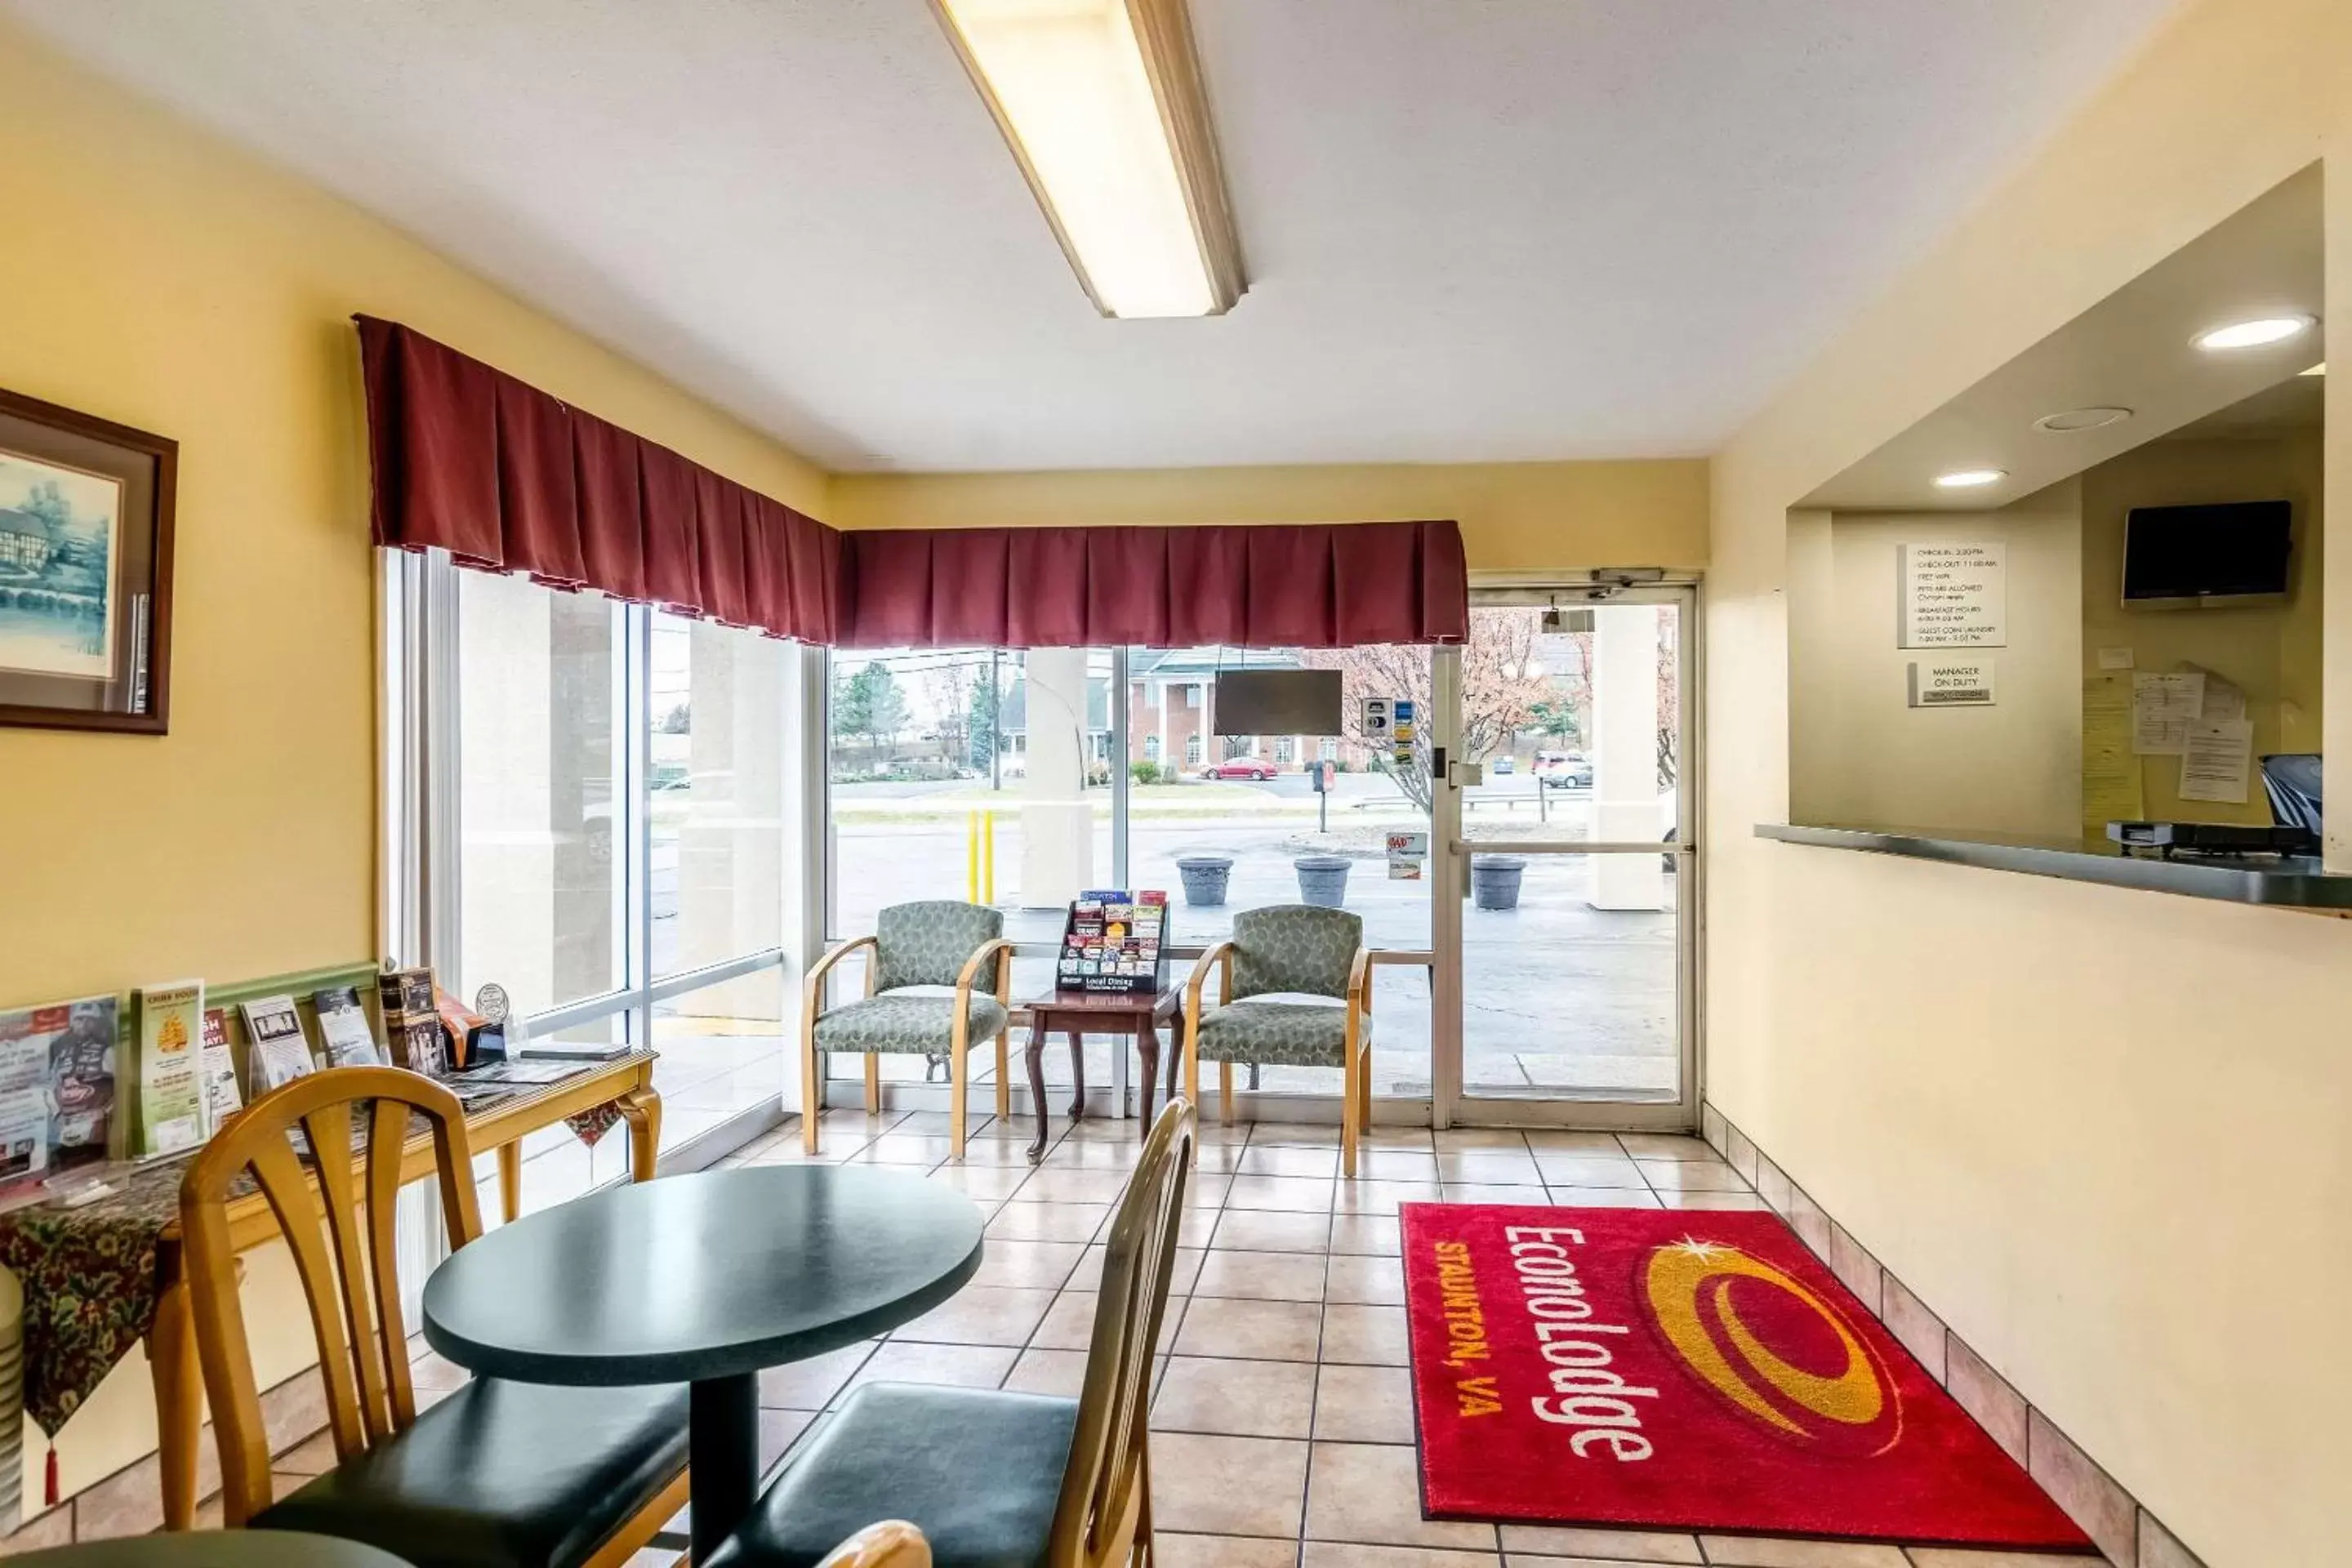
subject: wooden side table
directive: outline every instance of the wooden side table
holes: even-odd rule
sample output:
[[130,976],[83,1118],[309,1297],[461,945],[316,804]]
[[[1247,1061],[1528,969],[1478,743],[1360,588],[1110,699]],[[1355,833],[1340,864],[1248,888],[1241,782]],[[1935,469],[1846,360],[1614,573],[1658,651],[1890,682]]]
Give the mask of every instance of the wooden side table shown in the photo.
[[1027,1002],[1031,1029],[1024,1059],[1038,1130],[1027,1156],[1032,1164],[1041,1162],[1047,1140],[1047,1106],[1042,1062],[1045,1039],[1056,1029],[1066,1032],[1072,1053],[1075,1089],[1069,1115],[1074,1122],[1082,1117],[1085,1094],[1083,1037],[1087,1032],[1133,1036],[1141,1059],[1142,1117],[1147,1126],[1151,1119],[1160,1057],[1160,1025],[1171,1024],[1171,1047],[1167,1057],[1167,1093],[1173,1100],[1181,1050],[1177,1048],[1180,991],[1171,987],[1157,994],[1118,994],[1059,990]]

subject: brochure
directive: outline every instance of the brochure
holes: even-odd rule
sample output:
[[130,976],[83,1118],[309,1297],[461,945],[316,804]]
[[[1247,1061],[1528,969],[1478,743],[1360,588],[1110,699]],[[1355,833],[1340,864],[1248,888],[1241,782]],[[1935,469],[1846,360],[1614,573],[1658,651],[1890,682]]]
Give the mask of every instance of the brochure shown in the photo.
[[1071,904],[1056,968],[1056,988],[1117,994],[1138,994],[1155,989],[1160,983],[1161,946],[1168,929],[1165,891],[1086,890]]
[[432,970],[426,966],[386,969],[378,975],[380,1002],[393,1064],[438,1079],[449,1071],[449,1058],[436,1010]]
[[357,989],[348,986],[322,988],[312,994],[328,1063],[330,1067],[385,1066],[385,1058],[378,1045]]
[[52,1030],[42,1026],[43,1016],[64,1009],[46,1008],[0,1013],[0,1183],[11,1185],[41,1178],[47,1170],[50,1152],[47,1082],[48,1042]]
[[200,979],[141,988],[139,994],[139,1159],[172,1153],[196,1146],[205,1137],[204,1092],[200,1070],[205,986]]
[[36,1010],[35,1033],[43,1037],[47,1044],[50,1160],[53,1164],[103,1158],[109,1153],[116,1098],[117,998],[105,994]]
[[205,1008],[203,1016],[200,1075],[204,1091],[204,1134],[208,1138],[242,1107],[225,1008]]
[[241,1005],[249,1043],[249,1070],[257,1095],[313,1072],[316,1066],[292,998],[283,994],[253,1000]]

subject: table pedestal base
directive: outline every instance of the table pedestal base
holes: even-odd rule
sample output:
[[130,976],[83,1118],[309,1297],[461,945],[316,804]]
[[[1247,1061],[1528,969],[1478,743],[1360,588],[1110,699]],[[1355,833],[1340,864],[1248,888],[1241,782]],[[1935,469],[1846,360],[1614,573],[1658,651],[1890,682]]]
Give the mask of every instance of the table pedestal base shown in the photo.
[[759,1478],[757,1373],[696,1381],[690,1386],[691,1561],[704,1563],[748,1517],[755,1499]]

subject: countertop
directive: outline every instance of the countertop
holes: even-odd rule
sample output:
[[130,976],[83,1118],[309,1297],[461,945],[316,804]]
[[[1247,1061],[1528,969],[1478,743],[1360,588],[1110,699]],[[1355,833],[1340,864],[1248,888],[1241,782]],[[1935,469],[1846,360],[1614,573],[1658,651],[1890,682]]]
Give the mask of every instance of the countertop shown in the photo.
[[2326,873],[2315,857],[2205,858],[2164,859],[2053,843],[1941,835],[1895,829],[1759,823],[1757,837],[1790,843],[1892,855],[2242,903],[2327,910],[2352,910],[2352,875]]

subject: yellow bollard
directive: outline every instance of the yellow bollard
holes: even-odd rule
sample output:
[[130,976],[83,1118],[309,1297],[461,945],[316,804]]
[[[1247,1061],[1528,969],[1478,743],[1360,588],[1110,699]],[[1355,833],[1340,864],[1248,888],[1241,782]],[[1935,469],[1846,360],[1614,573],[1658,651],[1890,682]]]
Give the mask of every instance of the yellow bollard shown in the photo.
[[967,813],[967,903],[979,902],[980,867],[979,827],[980,813],[972,811]]
[[985,895],[982,901],[992,907],[996,901],[994,875],[996,812],[992,811],[982,813],[984,831],[982,845],[982,886]]

